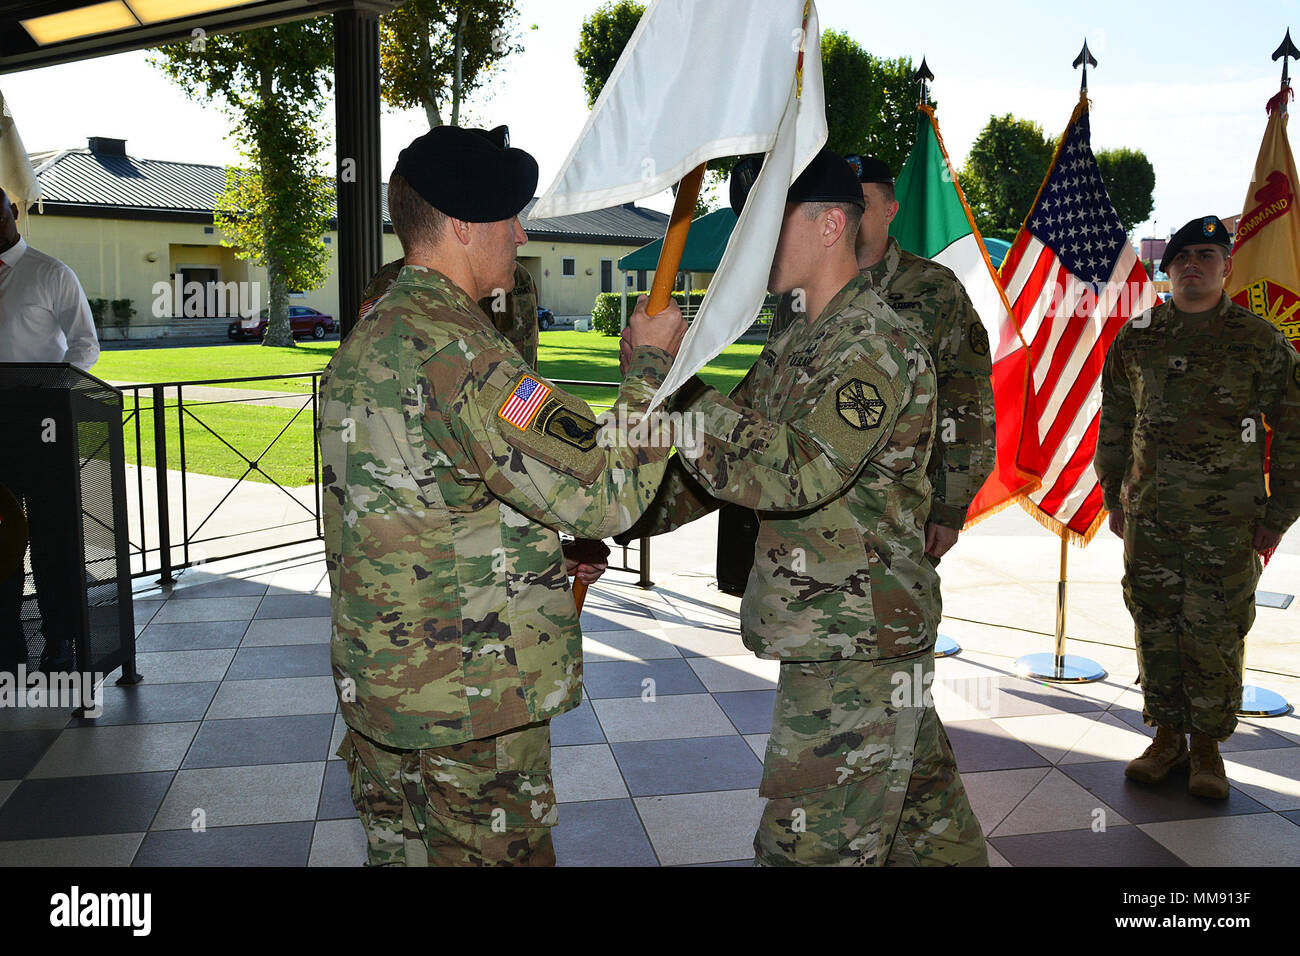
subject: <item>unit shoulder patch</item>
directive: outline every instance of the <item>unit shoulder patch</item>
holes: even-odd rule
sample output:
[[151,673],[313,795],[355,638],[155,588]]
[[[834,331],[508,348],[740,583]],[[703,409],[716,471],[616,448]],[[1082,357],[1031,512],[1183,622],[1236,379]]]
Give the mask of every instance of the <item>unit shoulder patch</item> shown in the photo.
[[869,382],[859,378],[852,378],[840,385],[836,393],[835,408],[841,418],[852,428],[862,431],[878,426],[886,406],[876,386]]
[[502,396],[496,416],[499,434],[508,444],[523,455],[589,484],[599,475],[604,465],[604,455],[598,446],[599,424],[582,401],[548,384],[532,371],[517,372],[499,385]]
[[879,366],[867,361],[858,361],[834,381],[805,421],[806,430],[822,444],[829,447],[843,464],[856,466],[892,431],[892,424],[898,413],[898,390]]
[[567,407],[560,401],[552,399],[543,408],[536,418],[533,427],[537,430],[583,452],[589,452],[597,446],[598,424],[595,420],[585,416]]

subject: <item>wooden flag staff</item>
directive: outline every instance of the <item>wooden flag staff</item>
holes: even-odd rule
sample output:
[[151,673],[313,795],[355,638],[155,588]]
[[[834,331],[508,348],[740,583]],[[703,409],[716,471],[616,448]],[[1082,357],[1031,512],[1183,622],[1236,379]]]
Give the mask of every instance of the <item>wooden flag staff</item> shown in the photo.
[[[647,305],[647,311],[652,316],[662,312],[669,302],[693,217],[707,163],[695,167],[680,181],[669,223],[656,267],[654,280]],[[572,587],[576,608],[581,611],[589,587],[575,576]]]
[[669,302],[693,217],[705,170],[707,164],[701,164],[686,175],[680,182],[670,220],[655,271],[655,276],[646,310],[652,316],[664,310]]

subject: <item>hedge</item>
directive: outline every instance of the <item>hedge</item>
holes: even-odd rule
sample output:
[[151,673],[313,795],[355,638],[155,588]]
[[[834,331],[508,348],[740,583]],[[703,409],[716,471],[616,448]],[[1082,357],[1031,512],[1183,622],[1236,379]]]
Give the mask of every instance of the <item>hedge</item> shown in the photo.
[[[619,335],[621,331],[620,317],[621,311],[621,293],[599,293],[596,298],[592,312],[593,328],[607,335]],[[650,294],[646,291],[627,292],[629,316],[638,296]],[[696,308],[702,301],[706,290],[691,290],[691,302]],[[680,307],[685,305],[685,292],[678,290],[670,293]]]

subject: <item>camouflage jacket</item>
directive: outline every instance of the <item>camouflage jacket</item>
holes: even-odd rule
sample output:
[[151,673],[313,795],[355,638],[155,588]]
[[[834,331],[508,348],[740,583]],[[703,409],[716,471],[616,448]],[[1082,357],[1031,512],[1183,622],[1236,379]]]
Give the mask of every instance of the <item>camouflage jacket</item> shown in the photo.
[[[1285,532],[1300,513],[1300,355],[1273,325],[1223,296],[1215,311],[1199,314],[1180,313],[1171,301],[1156,306],[1122,326],[1107,354],[1103,371],[1099,438],[1094,460],[1106,507],[1176,525],[1224,522],[1260,522],[1277,533]],[[1264,482],[1265,432],[1260,416],[1272,429],[1269,493]]]
[[[504,294],[485,297],[477,304],[497,329],[513,345],[529,367],[537,368],[539,336],[537,320],[537,292],[533,278],[525,267],[516,262],[513,290],[505,290]],[[404,258],[399,258],[381,267],[364,290],[358,320],[364,320],[393,285],[404,264]]]
[[[938,385],[936,410],[937,428],[927,473],[932,487],[931,513],[926,520],[958,531],[963,527],[969,506],[994,468],[996,453],[994,398],[991,380],[991,358],[987,333],[962,283],[950,269],[936,262],[902,250],[896,239],[890,236],[883,260],[863,272],[903,325],[921,341],[933,359]],[[786,294],[779,301],[772,334],[777,335],[793,320],[792,297]]]
[[[649,503],[663,474],[667,448],[630,448],[602,442],[591,410],[532,370],[460,289],[434,270],[406,266],[389,292],[341,345],[322,377],[317,435],[321,451],[326,555],[331,587],[332,665],[347,725],[387,746],[405,749],[434,748],[493,735],[570,710],[581,701],[581,637],[557,531],[599,539],[627,528]],[[666,351],[637,348],[617,399],[633,411],[643,410],[671,364]]]
[[934,644],[938,623],[938,577],[924,553],[924,524],[930,509],[930,486],[925,472],[935,429],[935,375],[927,351],[860,275],[837,294],[818,319],[799,314],[781,333],[770,338],[754,367],[728,399],[696,379],[673,398],[672,410],[683,412],[683,431],[698,430],[696,455],[678,451],[652,508],[627,536],[667,532],[727,501],[756,510],[761,516],[753,566],[741,604],[742,637],[759,657],[795,660],[888,659],[925,651]]
[[994,399],[991,380],[991,360],[988,334],[960,280],[950,269],[936,262],[902,250],[896,239],[891,236],[883,260],[867,270],[876,290],[902,321],[925,345],[934,362],[937,381],[936,438],[927,471],[934,491],[928,521],[960,531],[970,504],[994,468],[996,453]]

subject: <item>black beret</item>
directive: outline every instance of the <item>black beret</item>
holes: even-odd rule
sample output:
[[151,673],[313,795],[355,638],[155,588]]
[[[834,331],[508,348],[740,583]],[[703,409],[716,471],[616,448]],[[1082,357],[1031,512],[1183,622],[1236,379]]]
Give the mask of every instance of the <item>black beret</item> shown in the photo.
[[1159,270],[1166,272],[1175,255],[1187,246],[1205,244],[1215,244],[1223,247],[1226,255],[1231,248],[1231,240],[1228,230],[1216,216],[1207,216],[1193,220],[1177,231],[1167,243]]
[[468,130],[487,139],[501,149],[507,149],[509,146],[509,133],[507,125],[501,125],[490,130],[475,128]]
[[894,175],[888,164],[874,156],[863,156],[856,153],[845,158],[849,165],[853,168],[860,183],[876,183],[894,185],[896,181]]
[[[848,202],[866,208],[855,172],[843,158],[828,149],[823,148],[796,179],[787,192],[787,201],[793,203],[818,202]],[[762,156],[750,156],[739,161],[733,169],[730,181],[730,202],[733,210],[739,216],[749,192],[762,166]]]
[[732,170],[729,183],[729,197],[732,210],[739,217],[748,194],[761,169],[763,160],[763,155],[752,155],[744,157],[738,161]]
[[508,137],[504,126],[491,131],[475,130],[445,125],[436,127],[414,140],[400,153],[393,173],[403,177],[421,197],[447,216],[467,222],[493,222],[513,218],[521,212],[533,196],[538,180],[538,167],[534,157],[522,150],[504,147]]
[[786,201],[796,203],[851,203],[866,208],[857,176],[851,166],[838,154],[824,147],[814,158],[789,188]]

